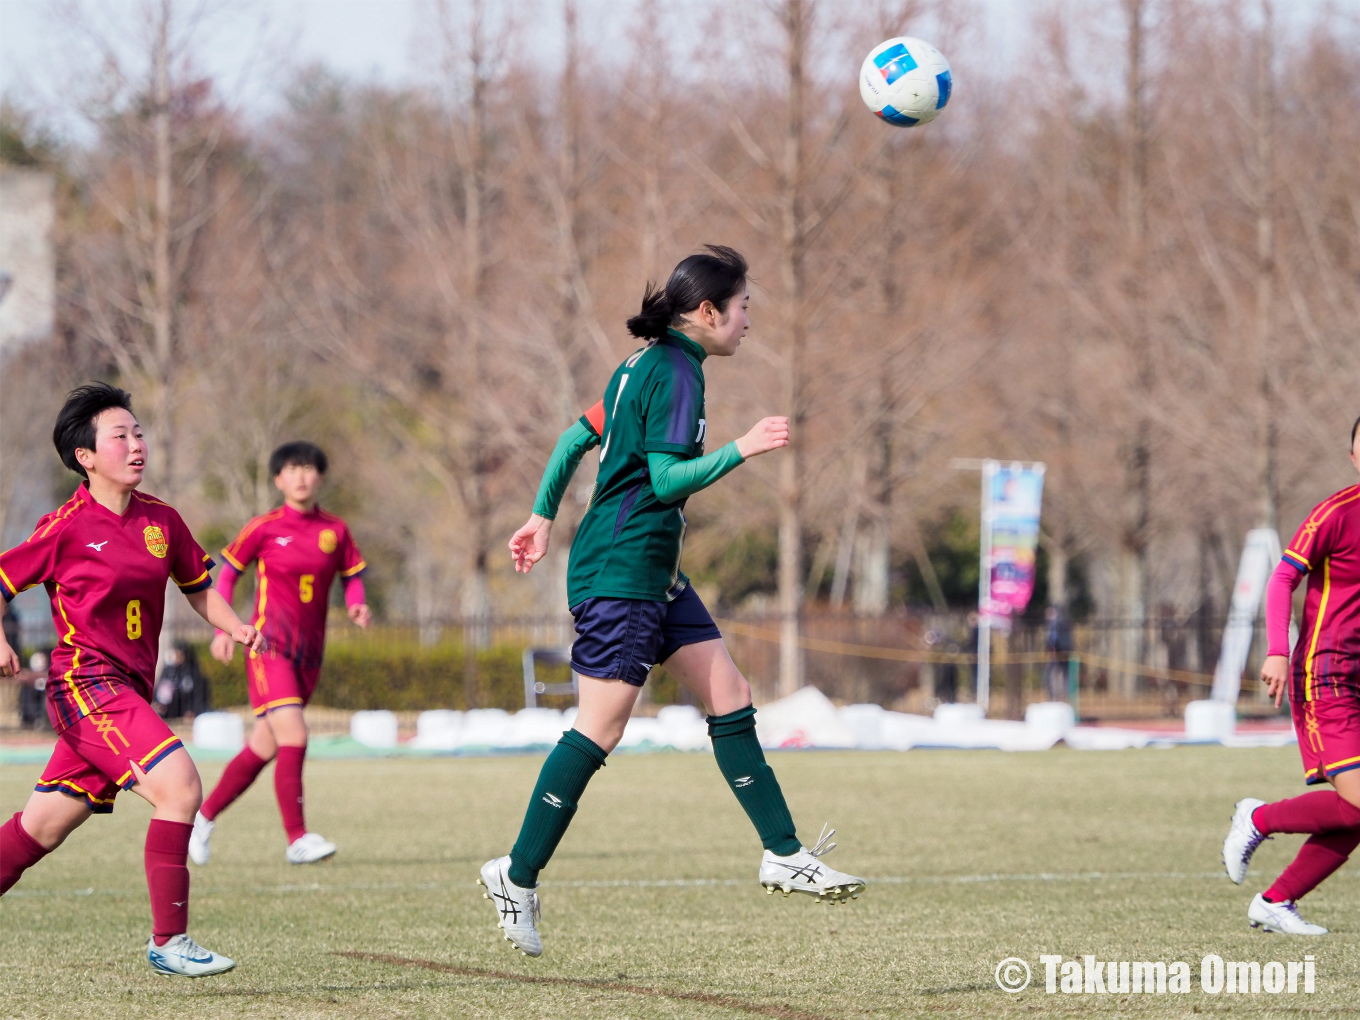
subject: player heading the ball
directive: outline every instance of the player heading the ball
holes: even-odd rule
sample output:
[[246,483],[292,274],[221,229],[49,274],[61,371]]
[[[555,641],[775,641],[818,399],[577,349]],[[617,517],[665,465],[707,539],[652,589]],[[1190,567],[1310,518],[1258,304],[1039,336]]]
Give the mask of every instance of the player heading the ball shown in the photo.
[[[211,560],[197,544],[179,514],[166,503],[137,491],[147,466],[148,448],[127,392],[101,382],[74,389],[58,415],[53,440],[65,466],[86,478],[63,507],[43,517],[29,540],[0,554],[0,590],[8,601],[20,591],[43,583],[50,599],[59,642],[51,657],[46,691],[49,717],[58,735],[56,748],[25,808],[0,827],[0,895],[94,813],[111,813],[119,790],[132,790],[154,806],[145,842],[145,865],[154,928],[146,950],[152,968],[169,975],[202,976],[229,970],[235,962],[198,946],[187,934],[190,881],[186,860],[193,819],[201,800],[201,782],[194,763],[178,739],[150,705],[167,584],[172,579],[199,615],[238,643],[257,650],[263,641],[257,629],[242,622],[210,585]],[[0,634],[0,676],[16,675],[19,657]]]
[[[1266,612],[1268,648],[1261,675],[1278,707],[1287,688],[1307,785],[1330,784],[1332,788],[1273,803],[1249,797],[1238,802],[1223,848],[1223,861],[1233,883],[1243,883],[1251,857],[1261,842],[1277,832],[1309,835],[1294,860],[1267,890],[1257,894],[1247,910],[1251,926],[1288,934],[1325,935],[1328,929],[1301,919],[1296,902],[1343,865],[1360,842],[1360,484],[1338,491],[1317,505],[1299,528],[1268,584]],[[1308,583],[1301,628],[1291,661],[1289,643],[1293,593],[1306,575]],[[1350,461],[1360,472],[1360,422],[1358,418],[1351,429]]]
[[648,342],[617,367],[601,401],[561,436],[545,471],[531,518],[509,541],[516,571],[527,572],[547,553],[553,518],[579,461],[587,451],[599,446],[599,470],[593,496],[570,550],[567,599],[577,629],[570,667],[579,677],[579,708],[574,725],[547,756],[511,854],[488,861],[479,873],[506,939],[529,956],[541,955],[537,879],[564,835],[589,780],[619,742],[639,692],[654,665],[661,664],[706,705],[716,762],[765,846],[758,879],[768,891],[803,892],[838,903],[862,892],[864,880],[829,869],[819,858],[834,846],[826,832],[810,850],[801,845],[784,796],[758,742],[750,687],[730,657],[712,617],[680,569],[687,499],[753,457],[788,446],[788,418],[764,417],[743,436],[712,453],[704,453],[707,428],[703,363],[709,356],[734,356],[749,327],[746,260],[730,247],[710,246],[678,263],[662,291],[647,285],[640,313],[627,321],[631,334]]
[[[248,652],[245,664],[249,697],[256,719],[248,744],[230,763],[195,819],[189,854],[196,865],[207,865],[211,856],[210,840],[217,816],[247,789],[270,760],[275,760],[275,792],[286,837],[286,859],[293,864],[315,863],[336,853],[336,844],[307,829],[304,820],[303,767],[309,737],[303,710],[315,692],[323,659],[329,596],[335,577],[342,578],[349,619],[362,628],[371,622],[361,575],[367,567],[344,520],[320,509],[316,502],[329,464],[325,452],[310,442],[290,442],[277,448],[270,457],[270,473],[284,501],[281,507],[251,520],[222,554],[225,562],[218,581],[218,591],[230,603],[237,580],[252,562],[258,567],[254,622],[265,638],[265,649]],[[220,662],[230,663],[234,646],[226,634],[217,634],[210,651]]]

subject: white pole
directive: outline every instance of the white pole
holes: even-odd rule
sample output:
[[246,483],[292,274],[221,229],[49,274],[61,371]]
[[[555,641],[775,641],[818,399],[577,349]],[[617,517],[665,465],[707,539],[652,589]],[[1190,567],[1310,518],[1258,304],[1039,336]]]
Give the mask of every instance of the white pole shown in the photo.
[[990,585],[992,549],[992,516],[991,499],[992,481],[998,465],[997,460],[983,460],[981,474],[980,553],[979,612],[976,682],[976,701],[985,716],[989,709],[990,691],[990,622],[984,611],[990,602]]

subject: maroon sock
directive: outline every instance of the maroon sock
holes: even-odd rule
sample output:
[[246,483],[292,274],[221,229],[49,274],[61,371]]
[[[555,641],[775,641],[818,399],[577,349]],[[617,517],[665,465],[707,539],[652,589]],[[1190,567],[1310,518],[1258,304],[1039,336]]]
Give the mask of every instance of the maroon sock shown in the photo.
[[232,803],[252,784],[267,762],[247,746],[230,761],[212,792],[204,802],[201,808],[201,812],[204,818],[210,821],[214,820],[218,814]]
[[280,746],[277,751],[275,771],[275,789],[283,825],[290,844],[305,834],[303,782],[302,777],[306,745],[300,746]]
[[1270,902],[1294,901],[1308,893],[1344,864],[1353,850],[1360,844],[1360,828],[1313,835],[1304,843],[1295,859],[1263,895]]
[[30,836],[21,823],[22,812],[16,812],[12,818],[0,826],[0,895],[4,894],[16,883],[23,872],[44,857],[49,851]]
[[1262,805],[1253,812],[1252,821],[1263,836],[1278,833],[1293,833],[1316,834],[1360,827],[1360,809],[1345,800],[1332,789],[1308,793],[1294,798]]
[[190,878],[187,866],[187,852],[193,825],[185,823],[153,818],[148,827],[145,848],[145,866],[152,910],[153,932],[157,945],[163,945],[170,937],[187,932]]

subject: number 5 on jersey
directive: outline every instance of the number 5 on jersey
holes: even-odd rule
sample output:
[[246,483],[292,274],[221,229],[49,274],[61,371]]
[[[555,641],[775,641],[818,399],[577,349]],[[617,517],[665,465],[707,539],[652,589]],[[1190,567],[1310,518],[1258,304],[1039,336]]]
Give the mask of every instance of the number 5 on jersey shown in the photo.
[[315,576],[310,574],[302,574],[299,580],[299,595],[301,603],[308,604],[313,600],[314,594],[314,586]]

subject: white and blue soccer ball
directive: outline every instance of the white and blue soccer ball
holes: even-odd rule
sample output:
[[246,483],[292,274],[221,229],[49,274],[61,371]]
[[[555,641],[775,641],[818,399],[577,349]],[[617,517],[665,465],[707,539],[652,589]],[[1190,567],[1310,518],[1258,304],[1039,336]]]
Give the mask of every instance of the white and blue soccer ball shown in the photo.
[[947,60],[934,46],[917,38],[897,37],[881,43],[872,50],[862,65],[859,82],[861,96],[868,107],[882,119],[897,126],[910,127],[926,123],[936,118],[948,103],[952,89],[952,74]]

